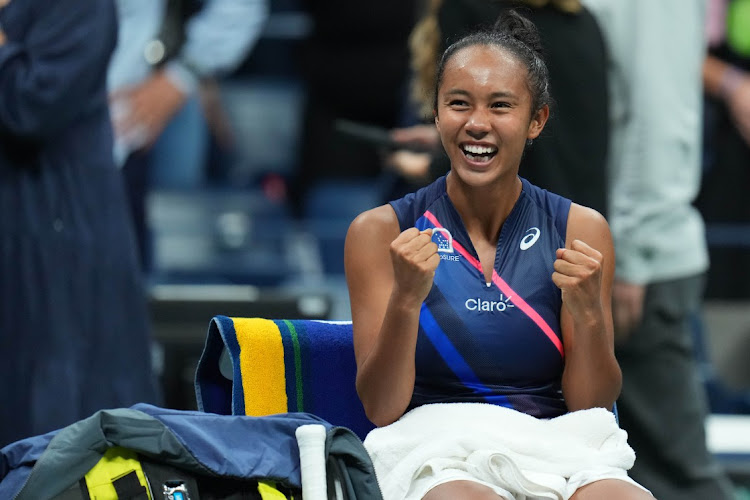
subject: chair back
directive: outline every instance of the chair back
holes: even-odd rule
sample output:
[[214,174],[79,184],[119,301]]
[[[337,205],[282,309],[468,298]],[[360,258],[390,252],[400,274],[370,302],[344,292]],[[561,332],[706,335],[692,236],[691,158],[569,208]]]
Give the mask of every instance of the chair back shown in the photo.
[[294,320],[253,318],[232,318],[217,315],[211,321],[205,346],[196,371],[196,397],[200,411],[224,414],[258,416],[289,412],[310,412],[334,425],[350,428],[362,439],[374,426],[366,417],[355,388],[356,366],[353,347],[351,321]]

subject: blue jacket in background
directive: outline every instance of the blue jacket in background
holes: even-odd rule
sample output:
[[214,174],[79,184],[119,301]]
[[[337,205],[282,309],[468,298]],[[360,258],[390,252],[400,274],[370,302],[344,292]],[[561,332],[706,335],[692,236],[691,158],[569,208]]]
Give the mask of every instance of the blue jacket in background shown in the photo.
[[0,24],[7,40],[0,47],[0,379],[5,381],[1,392],[0,445],[69,425],[103,408],[127,407],[138,402],[156,402],[156,391],[151,369],[149,325],[142,278],[137,263],[130,218],[119,171],[114,166],[106,87],[107,66],[116,41],[116,14],[112,0],[13,0],[0,10]]

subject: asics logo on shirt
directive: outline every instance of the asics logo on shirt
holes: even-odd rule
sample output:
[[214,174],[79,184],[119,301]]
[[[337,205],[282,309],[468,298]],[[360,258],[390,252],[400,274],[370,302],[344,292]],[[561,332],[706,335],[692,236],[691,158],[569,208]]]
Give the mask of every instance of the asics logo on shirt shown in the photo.
[[521,241],[520,244],[520,249],[525,251],[534,245],[539,238],[540,234],[541,234],[540,230],[536,227],[532,227],[527,230],[528,235],[527,233]]

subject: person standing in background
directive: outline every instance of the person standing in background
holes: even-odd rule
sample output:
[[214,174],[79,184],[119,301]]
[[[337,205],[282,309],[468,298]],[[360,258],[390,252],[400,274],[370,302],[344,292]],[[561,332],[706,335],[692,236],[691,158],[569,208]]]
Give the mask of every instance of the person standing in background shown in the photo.
[[701,70],[705,53],[704,26],[705,0],[627,0],[584,0],[600,22],[610,51],[611,114],[610,197],[609,218],[617,256],[613,289],[613,315],[615,326],[616,355],[623,372],[623,388],[617,403],[621,425],[628,433],[630,442],[638,458],[630,473],[635,480],[651,490],[658,500],[689,499],[730,499],[732,487],[707,449],[704,422],[707,412],[706,396],[694,357],[690,319],[699,311],[708,259],[703,221],[692,204],[698,192],[701,178],[701,122],[702,100]]
[[117,163],[123,165],[143,267],[147,274],[151,269],[151,244],[147,225],[146,196],[151,186],[183,189],[200,187],[203,180],[207,143],[207,130],[197,91],[202,80],[224,75],[240,64],[259,37],[268,14],[268,0],[117,0],[119,20],[119,38],[108,72],[111,108],[116,136],[115,153]]
[[3,382],[0,391],[0,445],[68,425],[103,408],[129,406],[138,402],[157,403],[157,393],[151,367],[150,336],[143,288],[121,175],[113,163],[112,138],[106,88],[106,69],[117,38],[116,12],[112,0],[5,0],[0,3],[0,378]]
[[725,300],[750,300],[750,284],[746,278],[750,273],[750,249],[740,242],[750,233],[750,205],[742,202],[750,182],[750,3],[746,0],[710,0],[708,25],[709,51],[704,64],[704,81],[707,108],[706,137],[708,147],[701,190],[696,205],[709,225],[716,224],[728,229],[735,240],[723,245],[710,248],[712,267],[708,278],[707,297]]

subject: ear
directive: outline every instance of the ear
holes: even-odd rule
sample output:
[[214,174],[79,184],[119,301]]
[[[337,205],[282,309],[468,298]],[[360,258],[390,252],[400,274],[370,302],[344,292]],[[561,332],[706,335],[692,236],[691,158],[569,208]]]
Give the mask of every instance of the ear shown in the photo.
[[438,132],[440,131],[439,120],[437,113],[437,110],[433,110],[434,122]]
[[535,139],[539,136],[545,125],[549,117],[550,112],[549,110],[549,106],[545,104],[532,118],[529,127],[527,138],[530,139]]

